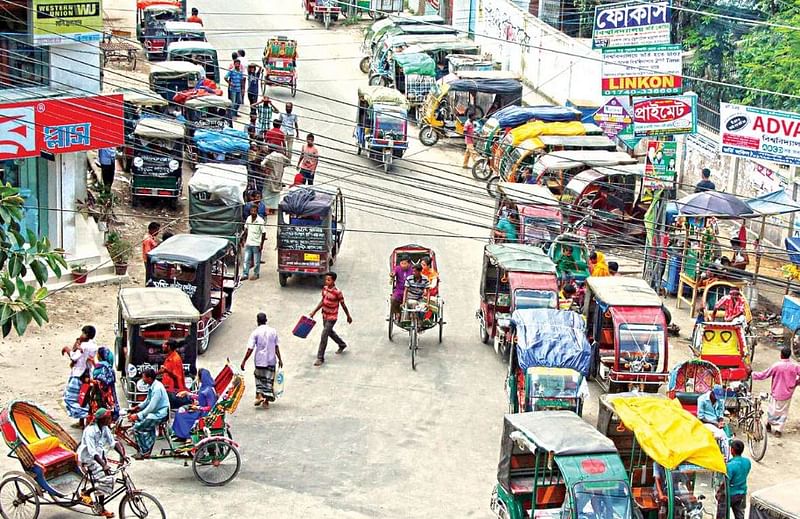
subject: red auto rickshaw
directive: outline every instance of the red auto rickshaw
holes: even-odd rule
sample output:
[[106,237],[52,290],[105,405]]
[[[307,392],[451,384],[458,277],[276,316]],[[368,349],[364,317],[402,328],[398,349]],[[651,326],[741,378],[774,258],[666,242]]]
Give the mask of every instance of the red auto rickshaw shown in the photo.
[[504,182],[500,182],[497,189],[499,194],[495,213],[495,225],[502,208],[513,208],[518,212],[520,224],[519,234],[521,243],[538,246],[547,251],[555,238],[562,233],[562,213],[559,202],[547,187],[541,185]]

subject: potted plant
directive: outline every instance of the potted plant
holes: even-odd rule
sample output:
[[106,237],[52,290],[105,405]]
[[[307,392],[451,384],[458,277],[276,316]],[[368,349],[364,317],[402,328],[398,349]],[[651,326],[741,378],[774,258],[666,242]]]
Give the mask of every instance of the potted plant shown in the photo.
[[84,263],[74,263],[70,265],[70,270],[72,274],[73,281],[78,284],[82,284],[86,282],[88,275],[88,269]]
[[128,261],[131,255],[132,245],[131,243],[117,236],[116,238],[107,242],[107,249],[114,264],[116,275],[123,275],[126,273],[128,266]]

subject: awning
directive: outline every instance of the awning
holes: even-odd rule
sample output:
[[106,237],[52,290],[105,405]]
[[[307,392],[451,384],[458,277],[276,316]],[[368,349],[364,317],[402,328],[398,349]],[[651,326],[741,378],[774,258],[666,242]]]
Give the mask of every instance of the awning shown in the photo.
[[785,214],[800,211],[800,202],[795,201],[784,189],[782,189],[757,197],[747,200],[747,203],[754,212],[764,216],[771,215]]

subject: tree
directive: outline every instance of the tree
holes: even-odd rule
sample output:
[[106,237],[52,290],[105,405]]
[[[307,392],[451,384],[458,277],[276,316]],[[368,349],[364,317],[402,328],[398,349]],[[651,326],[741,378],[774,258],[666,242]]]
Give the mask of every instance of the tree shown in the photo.
[[[6,183],[5,187],[0,184],[0,326],[3,338],[7,336],[13,328],[18,335],[23,335],[32,320],[41,325],[49,320],[44,301],[49,291],[43,286],[48,278],[47,266],[60,278],[62,270],[67,268],[67,263],[59,253],[51,251],[49,240],[45,237],[38,237],[29,229],[24,237],[20,225],[24,217],[24,200],[19,194],[19,190]],[[30,271],[33,275],[38,288],[33,283],[23,280]]]

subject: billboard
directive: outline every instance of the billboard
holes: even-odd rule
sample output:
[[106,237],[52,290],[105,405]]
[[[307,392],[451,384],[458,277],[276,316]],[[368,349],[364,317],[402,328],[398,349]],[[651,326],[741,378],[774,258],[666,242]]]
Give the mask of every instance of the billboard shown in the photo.
[[633,115],[634,133],[636,137],[663,135],[671,135],[691,133],[696,133],[697,120],[696,115],[696,95],[683,95],[679,96],[647,98],[634,98],[633,103]]
[[602,50],[603,57],[602,68],[602,85],[603,95],[652,95],[682,93],[682,52],[680,44],[660,44],[621,48],[607,48]]
[[0,105],[0,160],[7,160],[39,156],[42,151],[56,154],[76,152],[122,145],[124,141],[122,95],[117,95],[35,100]]
[[595,12],[593,34],[593,48],[622,47],[637,46],[645,44],[653,44],[670,43],[671,10],[669,1],[660,1],[649,3],[637,2],[626,2],[610,5],[599,5],[595,7]]
[[613,96],[608,102],[599,109],[593,116],[594,122],[602,129],[604,134],[611,138],[613,138],[633,122],[627,101]]
[[101,0],[80,1],[76,0],[32,0],[32,35],[34,45],[52,45],[101,41],[103,28]]
[[677,142],[671,141],[649,141],[647,144],[647,151],[645,165],[645,178],[650,179],[652,187],[670,187],[675,182],[676,176],[677,150]]
[[787,165],[800,165],[800,114],[725,103],[720,103],[720,137],[721,154],[761,159]]

